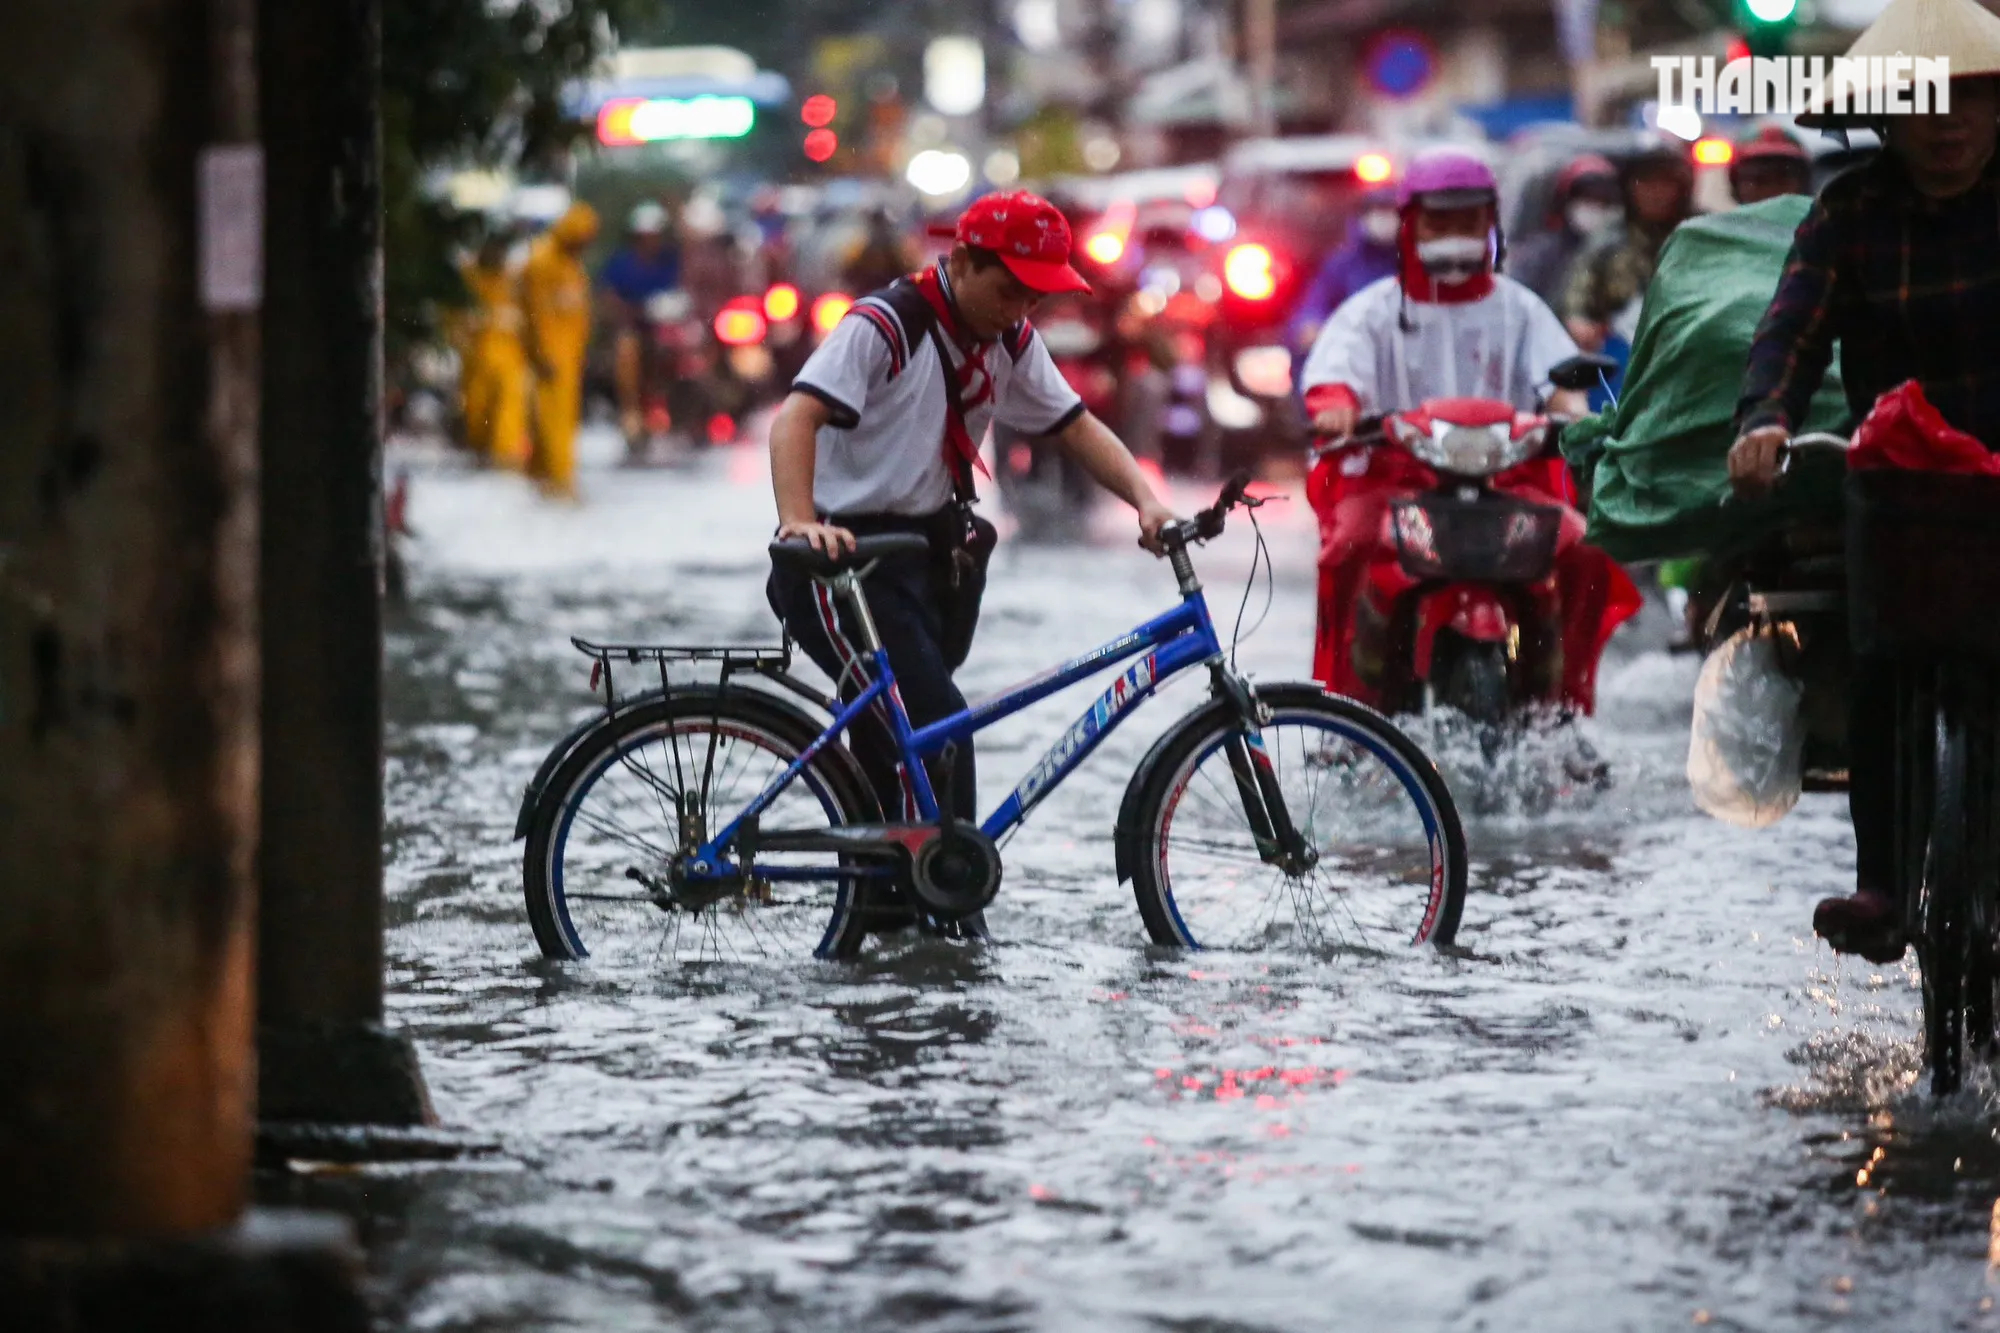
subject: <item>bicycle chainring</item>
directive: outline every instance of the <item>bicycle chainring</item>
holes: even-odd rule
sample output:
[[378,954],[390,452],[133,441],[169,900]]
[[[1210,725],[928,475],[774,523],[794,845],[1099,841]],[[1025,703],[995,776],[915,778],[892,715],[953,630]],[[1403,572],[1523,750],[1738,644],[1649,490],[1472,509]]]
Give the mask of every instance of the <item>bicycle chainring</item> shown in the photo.
[[944,921],[955,921],[983,910],[996,897],[1002,876],[1002,864],[996,842],[977,828],[961,825],[948,834],[943,833],[923,844],[913,858],[911,882],[916,897],[930,913]]

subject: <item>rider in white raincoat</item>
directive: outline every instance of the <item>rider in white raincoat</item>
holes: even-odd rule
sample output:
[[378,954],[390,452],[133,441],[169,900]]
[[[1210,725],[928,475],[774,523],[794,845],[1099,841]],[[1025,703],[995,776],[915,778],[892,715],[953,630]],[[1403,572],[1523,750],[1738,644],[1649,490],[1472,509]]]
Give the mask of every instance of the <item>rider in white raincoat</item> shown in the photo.
[[[1339,442],[1362,415],[1413,409],[1436,398],[1475,397],[1506,401],[1520,411],[1537,412],[1549,369],[1578,350],[1552,310],[1528,288],[1496,272],[1502,246],[1497,221],[1497,186],[1486,164],[1458,150],[1438,149],[1418,156],[1402,181],[1398,275],[1372,284],[1343,304],[1320,332],[1301,377],[1315,432]],[[1339,447],[1323,454],[1308,480],[1308,493],[1321,523],[1319,614],[1313,675],[1332,690],[1376,705],[1384,703],[1378,640],[1395,628],[1377,624],[1361,635],[1362,593],[1372,561],[1394,558],[1395,547],[1382,531],[1391,500],[1438,484],[1431,470],[1394,444]],[[1581,546],[1581,517],[1573,515],[1577,531],[1556,564],[1564,611],[1561,695],[1567,704],[1586,712],[1594,705],[1595,667],[1604,638],[1637,604],[1628,580],[1595,549]],[[1561,459],[1549,455],[1515,467],[1488,484],[1536,502],[1574,506],[1575,492]],[[1548,398],[1549,411],[1579,415],[1587,409],[1585,394],[1563,390]]]
[[[1491,172],[1476,157],[1442,148],[1419,156],[1402,182],[1402,271],[1367,287],[1343,304],[1319,331],[1301,379],[1318,429],[1337,436],[1351,428],[1352,418],[1343,414],[1321,423],[1325,402],[1351,397],[1358,414],[1410,409],[1436,397],[1482,397],[1508,401],[1519,410],[1534,411],[1549,368],[1578,350],[1550,307],[1529,289],[1494,269],[1500,257],[1500,236],[1492,214],[1497,193]],[[1334,385],[1346,389],[1345,395],[1323,392]]]

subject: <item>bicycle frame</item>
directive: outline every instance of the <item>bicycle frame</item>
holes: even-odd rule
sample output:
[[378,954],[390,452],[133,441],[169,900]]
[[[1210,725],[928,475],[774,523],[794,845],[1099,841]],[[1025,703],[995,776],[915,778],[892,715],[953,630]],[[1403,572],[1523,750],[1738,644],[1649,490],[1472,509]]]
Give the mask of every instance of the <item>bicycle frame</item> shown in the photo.
[[[1024,821],[1029,812],[1083,762],[1125,717],[1167,680],[1192,666],[1220,662],[1222,650],[1202,591],[1185,591],[1181,604],[1129,632],[984,701],[922,728],[911,727],[885,650],[874,651],[872,679],[856,697],[839,707],[827,729],[747,806],[693,854],[690,870],[697,875],[731,873],[727,855],[749,821],[757,818],[802,771],[868,709],[880,705],[888,717],[919,815],[927,822],[939,819],[939,803],[922,760],[1076,683],[1135,658],[1022,779],[979,827],[996,841]],[[811,880],[855,872],[831,866],[761,866],[758,875],[771,879]]]

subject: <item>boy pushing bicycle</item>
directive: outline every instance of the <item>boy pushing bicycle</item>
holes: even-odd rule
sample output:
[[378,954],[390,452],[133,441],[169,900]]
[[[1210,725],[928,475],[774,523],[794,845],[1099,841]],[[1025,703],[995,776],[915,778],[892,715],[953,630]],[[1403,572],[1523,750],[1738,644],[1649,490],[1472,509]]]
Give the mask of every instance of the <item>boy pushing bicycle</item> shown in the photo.
[[[1100,484],[1138,511],[1141,546],[1160,554],[1160,529],[1173,520],[1126,448],[1065,383],[1027,317],[1044,294],[1089,289],[1070,264],[1071,230],[1056,207],[1029,192],[982,197],[959,219],[953,251],[934,265],[861,299],[802,368],[771,427],[772,474],[781,538],[801,538],[834,558],[853,551],[856,536],[908,532],[926,537],[928,554],[884,558],[864,582],[877,633],[888,655],[911,724],[920,728],[966,707],[952,676],[969,651],[995,530],[972,511],[979,442],[995,419],[1026,434],[1049,436]],[[826,589],[795,568],[776,563],[766,589],[770,605],[810,657],[852,697],[866,675],[859,629]],[[856,747],[886,818],[917,818],[913,792],[889,743]],[[975,775],[970,745],[958,746],[949,780],[953,808],[965,819],[975,818]],[[927,762],[933,784],[946,781],[934,760]]]

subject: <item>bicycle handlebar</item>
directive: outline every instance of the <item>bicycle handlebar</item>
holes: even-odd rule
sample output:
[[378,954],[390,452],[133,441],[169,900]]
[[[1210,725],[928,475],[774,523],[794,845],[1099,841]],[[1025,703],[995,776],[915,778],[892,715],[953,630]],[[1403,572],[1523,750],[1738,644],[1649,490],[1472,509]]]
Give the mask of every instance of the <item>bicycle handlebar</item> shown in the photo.
[[1793,458],[1803,454],[1821,452],[1845,456],[1852,445],[1848,437],[1830,432],[1810,432],[1793,437],[1786,442],[1779,456],[1778,477],[1788,475]]
[[1196,536],[1203,541],[1221,535],[1224,529],[1228,512],[1244,502],[1251,475],[1247,470],[1238,470],[1227,479],[1215,503],[1195,515],[1193,522]]
[[1170,548],[1184,549],[1187,543],[1210,540],[1221,535],[1224,530],[1228,513],[1235,508],[1257,508],[1267,501],[1247,496],[1247,490],[1253,475],[1246,469],[1235,472],[1226,481],[1214,504],[1196,513],[1192,519],[1177,522],[1162,530]]

